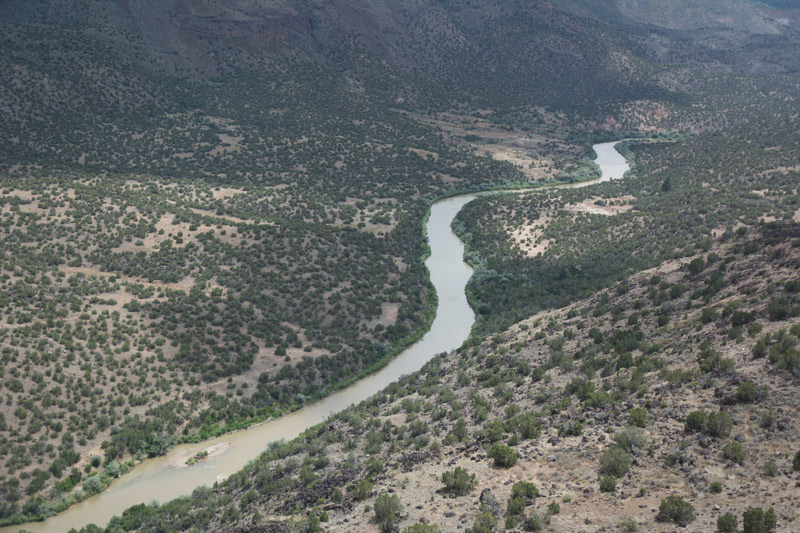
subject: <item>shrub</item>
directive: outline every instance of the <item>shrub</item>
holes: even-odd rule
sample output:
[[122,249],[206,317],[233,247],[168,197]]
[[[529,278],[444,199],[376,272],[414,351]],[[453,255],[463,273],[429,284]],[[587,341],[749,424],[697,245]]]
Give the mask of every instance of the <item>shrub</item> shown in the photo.
[[738,384],[737,389],[736,397],[739,402],[744,403],[750,403],[756,401],[758,398],[758,391],[756,386],[753,382],[747,381],[743,381]]
[[628,427],[619,432],[615,433],[612,438],[615,443],[621,448],[627,452],[632,453],[636,450],[646,447],[648,443],[647,439],[639,429],[634,427]]
[[548,505],[547,512],[548,514],[552,515],[559,514],[561,509],[559,503],[557,502],[552,502]]
[[506,530],[512,530],[518,526],[520,520],[519,519],[518,515],[507,515],[505,521],[505,526]]
[[790,310],[785,299],[783,298],[777,298],[770,301],[768,305],[768,313],[770,317],[773,321],[777,321],[782,320],[790,316]]
[[539,496],[539,492],[537,487],[533,483],[520,481],[515,484],[512,488],[512,497],[518,497],[523,498],[534,499]]
[[358,501],[362,501],[368,498],[372,491],[372,484],[368,480],[364,479],[356,484],[351,490],[351,495],[354,500]]
[[716,482],[712,482],[710,488],[712,493],[717,493],[717,494],[722,492],[724,487],[722,483],[718,481],[714,481]]
[[744,465],[747,454],[741,443],[733,441],[726,444],[723,448],[723,454],[724,458],[732,462],[740,465]]
[[627,518],[620,521],[617,526],[621,531],[629,533],[635,533],[639,531],[639,527],[636,521],[630,518]]
[[517,455],[515,451],[507,445],[499,444],[494,444],[489,451],[489,457],[493,459],[495,466],[506,468],[515,465],[517,461]]
[[721,533],[735,533],[738,528],[738,520],[736,516],[729,512],[720,516],[717,520],[717,531]]
[[442,533],[438,526],[419,523],[417,523],[403,530],[403,533]]
[[707,324],[714,321],[718,319],[720,315],[717,311],[711,308],[707,307],[702,309],[700,319],[703,324]]
[[642,407],[637,407],[630,411],[628,419],[628,424],[635,427],[644,428],[647,424],[648,414],[647,410]]
[[705,430],[707,419],[707,415],[702,411],[693,411],[687,416],[685,424],[685,431],[691,433],[696,432],[700,432]]
[[463,496],[472,490],[476,485],[476,478],[474,474],[469,474],[463,467],[457,467],[452,471],[447,471],[442,473],[442,481],[445,486],[445,492],[458,496]]
[[580,436],[582,433],[583,426],[581,422],[573,420],[568,421],[560,428],[559,433],[560,436]]
[[398,496],[392,495],[384,494],[377,497],[374,504],[374,509],[375,517],[380,526],[380,530],[384,533],[394,531],[402,505]]
[[660,505],[658,514],[656,516],[656,520],[660,522],[672,522],[684,527],[695,520],[695,509],[691,504],[685,501],[682,497],[673,495],[663,500]]
[[774,477],[778,474],[778,469],[777,465],[774,460],[775,459],[771,459],[764,464],[762,470],[765,476],[770,477]]
[[764,339],[759,339],[753,347],[752,353],[754,358],[760,358],[764,357],[767,353],[767,345]]
[[618,478],[624,475],[629,469],[631,462],[631,455],[621,448],[617,447],[613,447],[607,449],[600,458],[600,469],[601,473],[613,476]]
[[507,503],[507,511],[508,515],[518,515],[523,514],[526,506],[526,503],[524,499],[520,497],[516,497],[512,496]]
[[527,519],[525,523],[525,529],[528,531],[543,531],[548,521],[548,519],[541,517],[539,513],[534,510],[531,514]]
[[453,434],[458,441],[461,442],[465,440],[468,435],[468,431],[467,429],[466,422],[463,418],[459,418],[456,423],[453,430]]
[[774,514],[774,510],[771,507],[766,513],[760,508],[752,508],[743,513],[743,521],[744,533],[766,533],[775,530],[777,522]]
[[795,471],[800,471],[800,451],[798,451],[795,455],[792,463],[794,472]]
[[497,519],[489,512],[485,511],[480,513],[477,517],[474,525],[472,529],[473,533],[489,533],[493,532],[497,523]]
[[523,439],[537,439],[541,434],[541,426],[536,421],[535,417],[529,413],[519,415],[516,419],[517,425],[517,429]]
[[708,414],[706,422],[706,433],[711,436],[716,437],[726,437],[730,434],[733,425],[732,420],[727,413],[721,411],[719,412],[713,412]]
[[688,266],[689,273],[694,276],[698,274],[704,270],[706,266],[705,261],[702,257],[697,257],[690,262]]
[[616,484],[617,482],[615,477],[610,475],[602,475],[599,477],[600,487],[600,492],[613,492],[616,488]]

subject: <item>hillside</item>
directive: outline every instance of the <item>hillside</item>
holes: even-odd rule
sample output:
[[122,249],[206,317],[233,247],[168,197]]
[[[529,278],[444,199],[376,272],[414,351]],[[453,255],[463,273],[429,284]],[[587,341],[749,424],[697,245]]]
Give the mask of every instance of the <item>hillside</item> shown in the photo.
[[[588,189],[481,198],[463,210],[455,226],[477,271],[468,295],[479,316],[475,339],[492,337],[537,313],[562,309],[640,271],[719,247],[727,229],[748,228],[746,238],[755,240],[759,221],[781,221],[788,236],[797,220],[799,25],[791,2],[613,0],[601,4],[579,0],[477,2],[470,0],[330,0],[179,0],[39,1],[6,0],[0,4],[0,263],[0,524],[44,518],[98,492],[139,461],[162,454],[177,442],[194,442],[287,413],[376,369],[427,330],[437,303],[421,259],[429,252],[422,225],[432,200],[458,192],[578,181],[592,176],[591,143],[631,136],[625,153],[636,166],[632,179]],[[229,486],[211,496],[234,502],[224,527],[250,527],[251,507],[281,522],[293,510]],[[347,469],[355,477],[363,461],[356,441]],[[443,383],[458,379],[448,358],[441,368]],[[342,506],[339,519],[361,520]]]
[[[388,520],[402,529],[421,522],[447,531],[532,530],[565,531],[673,531],[675,526],[658,509],[669,496],[683,497],[694,509],[684,517],[694,530],[712,531],[720,514],[731,512],[739,517],[750,507],[773,508],[780,531],[795,530],[798,518],[795,482],[797,466],[798,366],[800,233],[796,224],[772,223],[721,235],[706,252],[684,256],[629,277],[590,298],[530,317],[510,328],[443,357],[369,401],[334,417],[293,443],[274,446],[248,468],[214,489],[196,490],[192,496],[156,508],[136,507],[111,523],[109,531],[145,530],[166,522],[179,531],[191,528],[238,531],[287,530],[293,519],[303,531],[391,530],[395,526],[379,524],[375,517],[388,498],[398,497],[397,507]],[[449,479],[461,467],[467,473]]]

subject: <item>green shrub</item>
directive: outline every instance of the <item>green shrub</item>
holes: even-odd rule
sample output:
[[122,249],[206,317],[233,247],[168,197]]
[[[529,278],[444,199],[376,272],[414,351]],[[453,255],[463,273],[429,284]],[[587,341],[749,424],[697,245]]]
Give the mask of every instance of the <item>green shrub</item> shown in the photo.
[[707,324],[714,321],[718,319],[720,315],[718,311],[708,307],[702,308],[700,319],[703,324]]
[[720,493],[723,491],[724,487],[722,483],[718,481],[715,481],[711,483],[710,488],[712,493]]
[[468,435],[468,432],[466,422],[463,418],[459,418],[456,422],[452,433],[456,439],[460,442],[464,441]]
[[525,413],[517,416],[515,419],[517,425],[517,429],[522,439],[537,439],[541,434],[541,425],[537,423],[535,417],[530,413]]
[[695,520],[695,509],[691,504],[685,501],[682,497],[673,495],[663,500],[660,505],[658,514],[656,516],[656,520],[660,522],[672,522],[684,527]]
[[777,523],[773,508],[770,508],[766,513],[760,508],[752,508],[743,513],[743,521],[744,533],[767,533],[775,530]]
[[742,444],[734,441],[726,444],[723,448],[723,457],[732,462],[740,465],[744,465],[747,454]]
[[358,482],[351,490],[351,494],[352,498],[356,501],[362,501],[368,498],[372,491],[372,484],[368,480],[364,479]]
[[525,529],[528,531],[543,531],[549,520],[545,517],[542,517],[535,509],[527,519],[525,523]]
[[687,417],[685,423],[685,431],[690,433],[697,432],[701,432],[705,430],[707,420],[707,416],[705,412],[701,411],[692,411]]
[[600,459],[600,472],[618,478],[627,473],[631,463],[631,458],[630,454],[621,448],[617,447],[607,448]]
[[496,524],[497,526],[497,519],[489,512],[483,510],[477,517],[472,529],[473,533],[492,533],[495,529]]
[[693,276],[697,275],[705,269],[706,265],[705,260],[701,257],[697,257],[690,262],[688,266],[689,273]]
[[732,420],[727,413],[721,411],[719,412],[712,412],[708,414],[706,422],[706,433],[711,436],[721,438],[729,436],[733,425]]
[[561,509],[559,503],[557,502],[552,502],[548,505],[547,512],[550,516],[551,515],[559,514]]
[[785,299],[783,298],[777,298],[770,301],[768,305],[768,313],[772,321],[777,321],[790,317],[791,311]]
[[628,427],[614,434],[612,438],[615,443],[621,448],[627,452],[632,453],[636,450],[644,448],[648,445],[647,439],[641,431],[641,430],[635,427]]
[[403,533],[442,533],[438,526],[419,523],[417,523],[403,530]]
[[639,527],[636,521],[630,518],[627,518],[620,521],[617,525],[620,531],[628,533],[635,533],[639,531]]
[[510,467],[516,464],[517,460],[517,455],[515,451],[507,445],[501,444],[494,444],[489,451],[489,457],[493,459],[495,466],[506,468]]
[[759,339],[753,347],[752,353],[754,358],[760,358],[764,357],[767,353],[767,345],[764,339]]
[[539,496],[539,492],[537,487],[533,483],[520,481],[515,484],[512,488],[512,497],[518,497],[523,498],[534,499]]
[[750,323],[754,321],[756,317],[753,311],[749,312],[738,310],[731,313],[731,322],[733,327],[743,326]]
[[516,497],[512,496],[507,503],[507,513],[510,515],[518,515],[523,514],[526,506],[526,503],[524,499],[520,497]]
[[373,506],[376,519],[380,526],[380,530],[384,533],[388,533],[394,531],[402,505],[398,496],[394,495],[383,494],[377,497]]
[[617,481],[615,477],[610,475],[601,475],[599,478],[601,492],[612,492],[616,490]]
[[770,477],[775,477],[778,472],[778,468],[776,463],[774,459],[770,459],[763,466],[762,470],[765,476]]
[[560,428],[559,433],[560,436],[580,436],[582,433],[583,426],[581,422],[573,420],[568,421]]
[[756,386],[753,382],[747,381],[743,381],[738,384],[737,389],[736,397],[739,402],[744,403],[750,403],[756,401],[758,398],[758,390]]
[[800,471],[800,451],[798,451],[795,455],[792,463],[794,472],[795,471]]
[[720,516],[717,520],[717,531],[721,533],[735,533],[738,528],[738,520],[736,516],[729,512]]
[[636,407],[630,411],[628,419],[628,424],[635,427],[644,428],[647,424],[648,414],[647,410],[642,407]]
[[457,496],[462,496],[470,492],[476,485],[476,478],[474,474],[469,474],[463,467],[457,467],[452,471],[446,471],[442,473],[442,482],[444,483],[445,487],[444,491]]

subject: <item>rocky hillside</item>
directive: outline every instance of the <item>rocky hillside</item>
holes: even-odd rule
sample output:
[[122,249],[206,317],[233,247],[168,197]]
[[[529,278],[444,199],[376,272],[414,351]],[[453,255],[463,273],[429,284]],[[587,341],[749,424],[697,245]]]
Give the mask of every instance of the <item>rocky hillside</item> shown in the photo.
[[589,299],[531,317],[507,330],[443,357],[368,402],[343,413],[293,443],[274,446],[250,466],[215,489],[197,489],[192,496],[155,509],[134,508],[112,523],[110,531],[146,529],[165,522],[177,528],[232,529],[237,531],[286,530],[374,531],[379,530],[440,531],[669,531],[688,523],[693,531],[714,531],[721,516],[731,513],[741,525],[744,511],[760,507],[768,524],[773,516],[780,532],[798,529],[798,400],[800,316],[800,232],[797,225],[772,223],[723,233],[705,252],[680,258],[632,276]]
[[[707,249],[725,231],[746,224],[750,232],[722,243],[709,269],[719,269],[728,254],[754,269],[765,256],[739,257],[734,248],[756,238],[757,219],[797,220],[798,19],[789,2],[693,2],[545,0],[380,0],[105,0],[0,1],[0,358],[0,523],[40,519],[100,491],[134,463],[182,441],[196,441],[292,410],[378,367],[424,332],[435,302],[421,260],[427,247],[419,226],[432,199],[457,191],[529,185],[540,180],[572,180],[591,175],[590,144],[631,134],[675,139],[698,134],[680,150],[632,146],[642,173],[637,180],[605,185],[599,198],[549,197],[497,210],[490,201],[473,203],[468,231],[497,250],[471,248],[494,266],[477,277],[497,283],[472,294],[484,332],[493,335],[535,312],[560,307],[645,268]],[[634,401],[661,415],[673,408],[674,425],[644,427],[656,461],[677,439],[658,446],[685,414],[681,398],[702,393],[708,380],[692,374],[673,399],[662,396],[658,364],[696,357],[675,347],[704,296],[705,270],[680,282],[695,289],[672,297],[674,281],[654,282],[655,300],[625,314],[624,294],[611,293],[623,310],[597,316],[585,301],[565,325],[529,326],[532,343],[493,338],[438,363],[420,377],[310,433],[307,440],[274,448],[261,464],[217,491],[197,490],[192,501],[130,511],[117,528],[174,518],[176,505],[225,507],[219,518],[186,515],[206,527],[284,527],[288,516],[311,529],[327,505],[328,527],[368,527],[362,501],[391,488],[402,497],[404,527],[429,512],[444,528],[473,526],[476,492],[448,501],[447,517],[412,496],[429,493],[438,502],[441,474],[433,469],[424,490],[399,475],[419,462],[475,456],[473,472],[455,474],[455,484],[488,483],[497,472],[483,456],[490,440],[528,441],[542,430],[547,438],[580,417],[586,418],[582,460],[594,460],[608,421],[612,437]],[[547,229],[559,237],[523,235],[519,249],[507,246],[519,231],[567,207],[581,206],[571,222]],[[617,230],[637,237],[618,244],[611,232],[592,249],[578,238],[611,223],[591,214],[598,208],[619,208]],[[559,283],[526,284],[554,292],[548,300],[523,294],[517,281],[527,271],[543,273]],[[526,253],[546,239],[556,258],[546,270]],[[634,400],[622,384],[638,361],[644,393]],[[505,491],[494,487],[484,499],[502,526]],[[727,340],[723,330],[703,352],[754,343],[757,337]],[[766,350],[793,350],[789,333],[764,339]],[[535,448],[514,444],[521,465],[534,458]],[[283,489],[293,494],[289,506],[270,496]],[[590,482],[578,477],[571,504]],[[398,516],[393,499],[377,505]],[[777,279],[766,291],[794,287]],[[727,367],[715,380],[735,380]],[[639,332],[662,339],[645,345]],[[638,465],[651,460],[630,450]],[[318,505],[309,517],[294,511]],[[765,331],[774,325],[761,310]],[[781,405],[776,394],[762,405]],[[646,290],[635,280],[629,293]],[[632,481],[618,482],[627,495]]]

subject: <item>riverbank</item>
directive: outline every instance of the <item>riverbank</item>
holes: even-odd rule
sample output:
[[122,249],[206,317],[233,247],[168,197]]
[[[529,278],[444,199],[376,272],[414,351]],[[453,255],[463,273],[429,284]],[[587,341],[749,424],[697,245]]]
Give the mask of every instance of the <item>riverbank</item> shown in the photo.
[[[107,490],[71,507],[66,511],[41,522],[25,525],[28,532],[61,531],[91,523],[106,523],[112,516],[137,503],[152,501],[165,501],[186,493],[190,487],[211,485],[237,471],[264,450],[266,443],[295,438],[308,428],[320,423],[332,414],[372,396],[402,376],[416,371],[436,355],[457,348],[471,335],[475,316],[467,300],[465,288],[473,270],[463,262],[464,245],[451,229],[451,222],[464,205],[475,198],[474,194],[461,194],[433,202],[425,225],[430,251],[426,261],[438,299],[430,329],[415,343],[394,358],[388,358],[378,372],[367,375],[321,400],[269,421],[232,433],[228,433],[200,443],[185,444],[174,447],[164,456],[143,461],[127,475],[113,481]],[[175,463],[214,447],[224,447],[227,453],[205,458],[189,468],[175,469]],[[15,532],[16,528],[2,528],[0,533]]]

